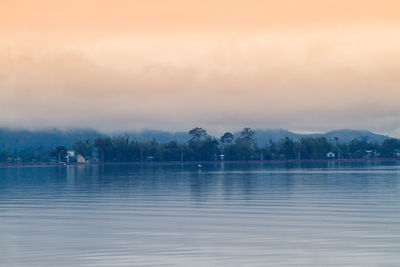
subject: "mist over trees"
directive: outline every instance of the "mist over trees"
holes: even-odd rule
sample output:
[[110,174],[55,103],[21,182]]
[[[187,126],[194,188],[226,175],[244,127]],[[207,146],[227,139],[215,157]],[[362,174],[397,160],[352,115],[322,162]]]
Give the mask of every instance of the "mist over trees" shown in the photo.
[[304,137],[299,140],[294,140],[288,137],[283,138],[277,142],[269,140],[263,145],[259,145],[261,140],[256,141],[256,132],[250,128],[245,128],[237,134],[226,132],[219,138],[209,135],[205,129],[197,127],[188,131],[190,138],[185,142],[172,141],[168,142],[160,142],[153,138],[148,141],[133,140],[127,135],[111,137],[100,136],[93,139],[77,140],[70,147],[58,146],[51,149],[41,146],[12,151],[0,150],[0,163],[6,163],[53,162],[66,161],[67,151],[71,150],[89,160],[101,162],[193,162],[222,160],[227,161],[276,160],[318,160],[327,158],[327,154],[331,151],[331,159],[362,159],[385,158],[400,158],[400,139],[388,138],[381,143],[369,141],[365,138],[357,138],[347,142],[341,142],[337,136],[330,139],[321,136],[309,137]]

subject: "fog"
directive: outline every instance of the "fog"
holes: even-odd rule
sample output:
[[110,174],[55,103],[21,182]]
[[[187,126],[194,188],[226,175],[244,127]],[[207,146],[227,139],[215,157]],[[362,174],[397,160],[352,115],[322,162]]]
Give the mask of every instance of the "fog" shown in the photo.
[[[349,23],[331,15],[326,23],[317,27],[321,15],[315,16],[315,21],[309,21],[304,18],[295,17],[303,27],[295,28],[296,20],[280,23],[279,18],[273,16],[273,21],[263,22],[226,18],[228,25],[216,20],[217,15],[210,15],[218,29],[207,32],[211,25],[196,24],[187,17],[177,19],[176,24],[165,26],[162,21],[150,23],[144,16],[125,26],[115,16],[120,13],[128,22],[125,12],[117,11],[108,21],[110,25],[99,20],[99,26],[105,26],[103,31],[94,31],[95,20],[80,26],[68,22],[66,17],[45,15],[41,24],[36,17],[27,16],[25,24],[10,15],[7,23],[0,27],[4,34],[0,38],[0,126],[36,129],[47,127],[68,128],[87,127],[105,131],[152,129],[179,131],[200,126],[217,133],[227,130],[235,131],[245,126],[257,128],[282,128],[296,131],[317,132],[341,128],[364,129],[400,137],[400,88],[400,31],[397,23]],[[238,31],[232,31],[232,22],[244,26]],[[193,31],[180,25],[185,20],[189,21]],[[144,29],[137,31],[139,22],[143,22]],[[245,11],[249,14],[259,14],[252,9]],[[170,17],[160,11],[166,21]],[[52,27],[52,19],[59,28]],[[380,10],[378,16],[386,13]],[[154,29],[164,29],[158,33]]]

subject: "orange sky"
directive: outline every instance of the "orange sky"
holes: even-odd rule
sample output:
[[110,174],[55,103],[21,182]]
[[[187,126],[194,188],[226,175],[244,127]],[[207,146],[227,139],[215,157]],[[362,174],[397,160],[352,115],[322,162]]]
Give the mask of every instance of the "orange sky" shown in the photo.
[[34,1],[0,0],[0,103],[3,111],[0,115],[0,126],[32,128],[49,127],[91,127],[103,130],[144,129],[186,130],[195,126],[201,126],[215,133],[250,126],[256,128],[283,128],[302,131],[322,131],[340,128],[359,128],[400,136],[400,74],[400,1],[341,0],[331,1],[292,0],[274,1],[208,1],[149,0],[145,1],[111,0]]

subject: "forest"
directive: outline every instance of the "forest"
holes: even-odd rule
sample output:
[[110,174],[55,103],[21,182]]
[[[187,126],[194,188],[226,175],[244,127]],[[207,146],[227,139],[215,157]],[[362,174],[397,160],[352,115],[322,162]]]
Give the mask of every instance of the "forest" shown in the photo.
[[365,138],[354,139],[349,142],[342,142],[336,137],[330,140],[324,137],[306,137],[296,140],[286,137],[277,142],[268,140],[263,147],[258,145],[255,138],[255,131],[250,128],[245,128],[236,136],[228,131],[218,139],[208,134],[206,130],[197,127],[189,130],[190,138],[187,142],[181,143],[173,141],[163,143],[156,140],[144,141],[131,140],[130,136],[98,137],[93,139],[77,140],[72,147],[59,146],[52,148],[48,148],[41,146],[10,152],[6,151],[0,151],[0,163],[19,163],[64,162],[68,160],[67,155],[68,151],[74,151],[74,155],[80,155],[85,158],[87,162],[179,162],[224,161],[294,160],[349,159],[394,159],[400,157],[400,139],[389,138],[380,143],[376,142],[370,142]]

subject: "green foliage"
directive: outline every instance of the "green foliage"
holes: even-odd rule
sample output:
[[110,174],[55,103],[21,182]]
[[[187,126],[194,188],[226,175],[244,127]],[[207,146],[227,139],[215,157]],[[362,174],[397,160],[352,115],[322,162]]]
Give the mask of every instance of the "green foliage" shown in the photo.
[[192,142],[200,141],[201,139],[206,137],[208,136],[206,130],[205,130],[201,128],[197,127],[189,131],[189,134],[193,136],[192,137],[189,141],[189,143]]
[[161,144],[159,149],[158,154],[160,161],[179,161],[181,160],[184,148],[183,145],[179,145],[176,141],[173,141],[166,144]]
[[[240,133],[240,137],[234,140],[234,142],[232,143],[233,140],[229,140],[229,144],[225,146],[224,145],[225,160],[255,160],[258,156],[258,148],[254,136],[255,132],[249,128],[244,128],[242,132]],[[227,133],[220,139],[228,137],[229,139],[233,138]]]
[[300,145],[300,150],[301,158],[304,159],[321,159],[326,158],[326,154],[331,151],[333,151],[333,145],[327,141],[328,140],[324,137],[317,137],[315,138],[309,137],[305,138],[302,138],[300,142],[301,146]]
[[[286,137],[277,142],[270,141],[263,147],[258,147],[255,137],[255,131],[250,128],[244,128],[236,138],[232,133],[226,132],[219,140],[207,134],[206,130],[197,127],[189,131],[191,137],[187,143],[180,143],[176,141],[161,143],[154,139],[146,141],[131,140],[130,136],[100,137],[93,140],[87,139],[75,141],[72,147],[76,155],[80,154],[85,157],[97,157],[100,162],[127,162],[172,161],[176,162],[185,161],[211,161],[220,160],[219,155],[224,154],[224,160],[229,161],[266,160],[286,160],[307,159],[311,160],[326,159],[328,152],[334,152],[337,158],[340,153],[340,158],[348,159],[361,158],[393,158],[399,156],[400,146],[400,139],[387,139],[382,144],[375,142],[368,142],[366,138],[354,139],[346,143],[340,143],[338,138],[329,139],[320,136],[314,137],[307,137],[296,140]],[[0,163],[59,161],[66,161],[67,150],[66,146],[58,146],[51,151],[39,146],[11,152],[5,150],[0,152]]]
[[218,147],[219,143],[216,139],[208,135],[204,129],[196,127],[188,132],[193,136],[188,142],[188,146],[186,150],[186,159],[194,161],[209,161],[216,160],[217,156],[220,152]]
[[65,158],[67,154],[67,148],[64,146],[59,146],[54,149],[56,150],[54,150],[50,153],[53,157],[57,158],[57,161],[65,161]]
[[285,156],[285,159],[295,159],[296,155],[295,150],[295,146],[293,140],[287,137],[286,137],[281,141],[280,145],[281,149],[281,153]]
[[73,148],[76,154],[79,154],[85,157],[90,157],[92,156],[93,146],[92,141],[88,139],[84,141],[78,141],[74,143]]
[[111,138],[107,137],[103,138],[99,137],[97,138],[96,138],[94,142],[94,146],[97,150],[99,155],[100,161],[105,162],[114,160],[113,159],[114,149],[113,144]]
[[9,156],[7,151],[0,151],[0,162],[3,163],[7,162],[7,160]]
[[255,133],[255,131],[248,127],[246,128],[244,128],[240,134],[240,139],[245,142],[250,143],[254,143],[255,141],[254,137]]
[[341,158],[366,158],[377,155],[383,157],[395,157],[395,149],[400,149],[400,141],[397,139],[389,139],[381,145],[377,143],[368,142],[364,139],[359,140],[355,139],[347,143],[339,143],[337,139],[328,140],[324,137],[309,137],[303,138],[299,141],[295,141],[287,137],[275,143],[270,140],[268,144],[263,148],[259,148],[254,137],[254,131],[250,128],[244,128],[239,137],[235,138],[231,133],[227,132],[218,140],[208,135],[204,129],[200,128],[194,128],[188,132],[193,136],[186,144],[178,144],[177,142],[159,143],[154,139],[146,142],[132,141],[126,136],[110,138],[97,138],[94,143],[100,159],[104,156],[104,161],[132,162],[149,161],[181,161],[183,157],[183,161],[213,161],[219,159],[219,154],[224,153],[226,161],[267,160],[286,160],[307,159],[311,160],[322,159],[327,159],[327,152],[334,152],[337,156],[340,152]]
[[225,147],[228,146],[232,144],[234,140],[234,135],[232,133],[228,132],[227,132],[220,138],[220,142],[224,148]]
[[400,149],[400,140],[398,139],[391,138],[384,141],[383,143],[380,151],[381,151],[382,156],[387,157],[389,158],[394,156],[394,154],[395,150]]

